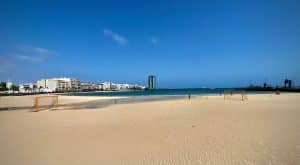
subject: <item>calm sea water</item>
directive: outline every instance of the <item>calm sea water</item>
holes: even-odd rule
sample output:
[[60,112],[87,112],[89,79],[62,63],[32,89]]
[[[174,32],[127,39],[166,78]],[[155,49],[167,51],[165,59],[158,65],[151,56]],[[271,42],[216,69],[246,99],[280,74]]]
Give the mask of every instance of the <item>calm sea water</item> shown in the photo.
[[[190,94],[193,95],[216,95],[223,94],[224,92],[224,90],[229,90],[228,88],[224,89],[225,88],[218,88],[214,89],[206,88],[197,88],[193,89],[162,89],[150,90],[130,91],[112,91],[89,92],[69,93],[69,95],[82,96],[161,96],[165,95],[167,96],[186,95]],[[265,92],[246,92],[249,93],[267,93]]]
[[[99,108],[116,104],[121,104],[134,103],[152,101],[170,100],[179,99],[188,99],[188,94],[192,94],[191,95],[192,98],[196,96],[197,95],[219,95],[224,93],[224,90],[231,90],[227,88],[226,89],[222,88],[213,89],[205,88],[197,88],[195,89],[160,89],[152,90],[130,91],[118,91],[110,92],[112,91],[89,92],[69,93],[64,95],[87,96],[124,96],[124,97],[111,100],[105,100],[89,102],[81,105],[82,107],[80,108],[88,109]],[[249,93],[269,93],[267,92],[246,92]]]

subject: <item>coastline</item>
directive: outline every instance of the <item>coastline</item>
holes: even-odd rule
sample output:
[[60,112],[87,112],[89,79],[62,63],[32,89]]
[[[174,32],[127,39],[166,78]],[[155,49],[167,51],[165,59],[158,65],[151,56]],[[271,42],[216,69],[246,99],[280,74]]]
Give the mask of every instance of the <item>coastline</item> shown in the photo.
[[93,91],[94,90],[88,91],[67,92],[63,92],[41,93],[4,93],[0,93],[0,97],[7,96],[15,96],[36,95],[40,95],[51,94],[55,95],[76,96],[121,96],[125,97],[130,96],[137,96],[158,95],[186,95],[190,94],[197,95],[210,95],[210,94],[214,95],[223,94],[225,90],[226,91],[230,90],[231,91],[237,91],[239,90],[244,91],[249,94],[256,93],[270,93],[281,92],[300,93],[300,89],[298,88],[275,88],[267,87],[269,88],[255,87],[250,87],[246,88],[184,88],[172,89],[164,88],[152,90],[108,90],[103,91],[99,90]]

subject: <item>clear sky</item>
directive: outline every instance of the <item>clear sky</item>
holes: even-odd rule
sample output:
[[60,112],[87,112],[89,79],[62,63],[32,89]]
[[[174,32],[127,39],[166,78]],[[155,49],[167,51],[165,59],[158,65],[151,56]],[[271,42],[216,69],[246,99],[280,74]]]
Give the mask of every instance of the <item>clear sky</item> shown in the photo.
[[157,76],[158,87],[180,88],[185,87],[222,87],[245,86],[251,84],[262,84],[264,80],[275,85],[281,85],[284,78],[290,78],[300,85],[300,1],[279,0],[269,1],[256,0],[222,1],[157,1],[153,0],[149,1],[80,1],[15,1],[0,1],[0,81],[9,79],[16,83],[33,82],[40,78],[61,77],[74,77],[84,81],[93,81],[97,82],[108,81],[146,85],[147,75],[152,74]]

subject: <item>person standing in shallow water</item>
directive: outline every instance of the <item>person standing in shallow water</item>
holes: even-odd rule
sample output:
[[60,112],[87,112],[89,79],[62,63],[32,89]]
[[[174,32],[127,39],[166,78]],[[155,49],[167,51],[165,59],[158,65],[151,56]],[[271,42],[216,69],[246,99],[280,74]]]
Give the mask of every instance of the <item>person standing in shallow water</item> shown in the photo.
[[190,92],[188,95],[188,99],[190,100],[191,96]]

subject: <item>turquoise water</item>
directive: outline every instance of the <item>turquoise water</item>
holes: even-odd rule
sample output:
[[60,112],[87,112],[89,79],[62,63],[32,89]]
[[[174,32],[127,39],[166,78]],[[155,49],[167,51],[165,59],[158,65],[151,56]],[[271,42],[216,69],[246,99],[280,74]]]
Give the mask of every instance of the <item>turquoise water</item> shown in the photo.
[[[116,104],[121,104],[134,103],[152,101],[172,100],[179,99],[189,99],[188,94],[191,94],[191,98],[193,98],[198,95],[219,95],[224,93],[224,90],[231,90],[227,88],[208,89],[210,88],[198,88],[194,89],[162,89],[152,90],[130,91],[118,91],[110,92],[112,91],[88,92],[83,92],[69,93],[66,95],[85,96],[123,96],[125,97],[109,100],[89,102],[81,105],[81,108],[86,109],[91,109],[104,107]],[[255,92],[251,91],[246,93],[253,93],[270,93],[268,92],[259,92],[255,91]],[[73,109],[75,108],[70,108]]]
[[[231,90],[227,88],[218,88],[214,89],[208,88],[195,88],[193,89],[162,89],[150,90],[130,91],[109,91],[102,92],[104,91],[96,92],[85,92],[73,93],[69,93],[69,95],[82,96],[160,96],[165,95],[169,96],[180,95],[189,95],[187,94],[196,95],[216,95],[223,94],[224,92],[224,90]],[[249,93],[267,93],[265,92],[246,92]]]

